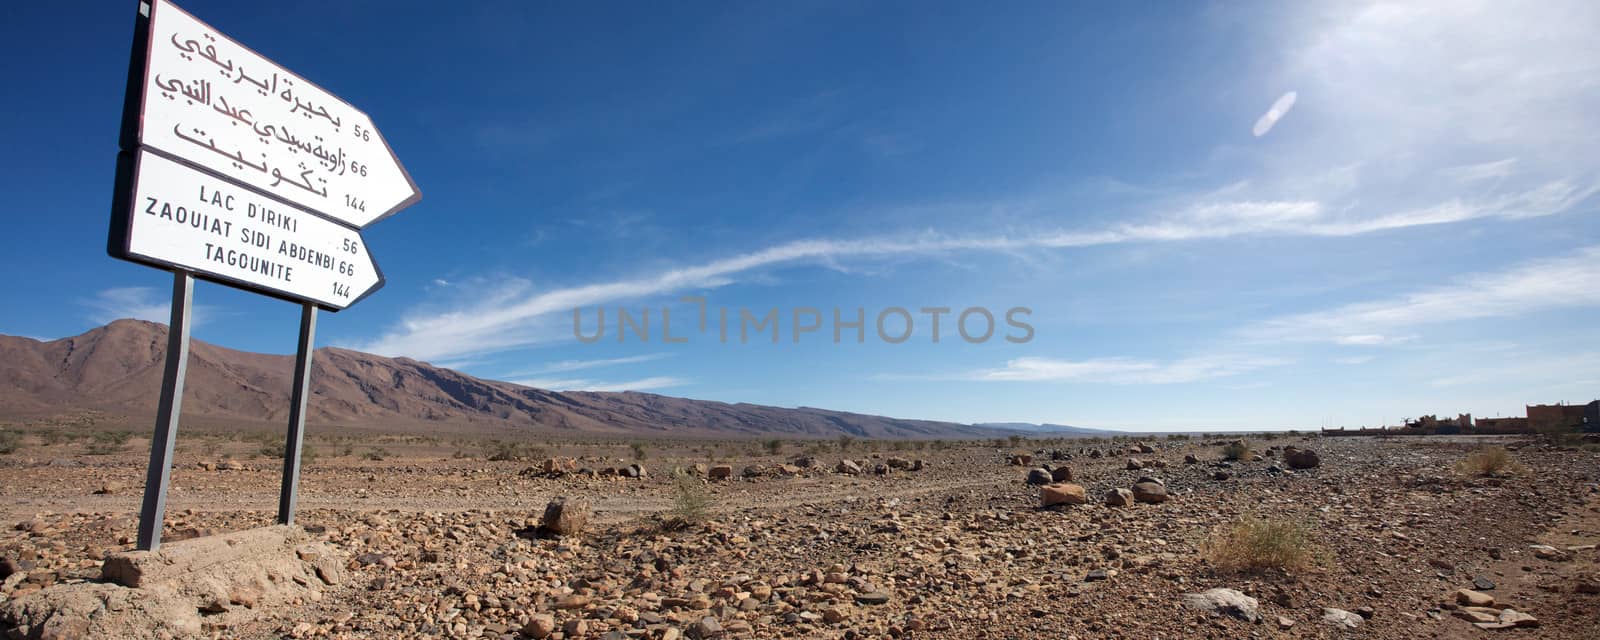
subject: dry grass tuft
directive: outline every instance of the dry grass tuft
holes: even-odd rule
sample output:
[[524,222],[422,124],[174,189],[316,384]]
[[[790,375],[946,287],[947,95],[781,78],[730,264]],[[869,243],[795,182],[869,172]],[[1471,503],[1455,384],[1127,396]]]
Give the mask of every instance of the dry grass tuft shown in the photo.
[[1232,461],[1246,460],[1254,453],[1246,441],[1240,440],[1228,444],[1223,447],[1222,452],[1224,459]]
[[673,506],[664,524],[668,529],[679,529],[703,522],[708,518],[713,504],[713,498],[703,482],[697,476],[680,469],[673,472]]
[[1515,473],[1523,469],[1522,465],[1515,460],[1507,450],[1502,447],[1483,447],[1456,463],[1457,472],[1467,475],[1490,476]]
[[1293,570],[1302,569],[1311,565],[1315,557],[1313,536],[1310,530],[1299,523],[1287,520],[1262,519],[1248,516],[1232,524],[1211,541],[1206,550],[1207,558],[1220,569],[1235,571],[1260,571],[1272,569]]

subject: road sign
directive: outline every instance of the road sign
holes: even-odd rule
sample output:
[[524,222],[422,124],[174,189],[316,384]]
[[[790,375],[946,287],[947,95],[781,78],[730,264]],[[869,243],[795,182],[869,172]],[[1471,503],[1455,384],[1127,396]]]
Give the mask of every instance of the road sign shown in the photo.
[[119,159],[119,173],[127,173],[131,184],[115,207],[109,251],[113,256],[159,267],[190,271],[213,281],[338,311],[382,287],[384,279],[358,231],[255,192],[151,151],[142,149]]
[[360,229],[421,199],[417,187],[366,114],[321,88],[254,52],[165,0],[151,0],[148,19],[140,21],[130,73],[130,109],[136,103],[137,113],[125,114],[123,148],[127,151],[144,144]]

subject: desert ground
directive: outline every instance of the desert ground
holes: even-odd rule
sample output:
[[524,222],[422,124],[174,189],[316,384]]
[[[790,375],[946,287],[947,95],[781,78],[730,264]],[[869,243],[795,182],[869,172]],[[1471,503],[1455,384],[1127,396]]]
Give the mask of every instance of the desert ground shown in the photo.
[[[202,616],[203,637],[228,638],[1400,638],[1600,638],[1600,453],[1593,444],[1542,439],[1249,437],[1247,453],[1226,448],[1236,436],[972,441],[787,440],[768,441],[573,441],[533,436],[490,438],[324,431],[308,440],[314,456],[303,472],[297,522],[338,561],[326,580],[310,580],[289,605],[264,606],[248,598],[226,598]],[[127,433],[74,431],[59,425],[23,430],[0,460],[1,611],[51,588],[98,581],[105,556],[133,548],[149,441]],[[281,434],[215,431],[180,434],[164,537],[167,544],[272,524],[281,472]],[[562,496],[579,521],[590,504],[593,516],[565,536],[540,526],[548,502]],[[1040,505],[1057,478],[1083,489],[1084,504]],[[1509,454],[1492,476],[1464,461],[1488,449]],[[1105,498],[1144,479],[1138,500],[1114,507]],[[1279,525],[1267,539],[1237,537],[1248,522]],[[1286,447],[1316,452],[1317,466],[1288,465]],[[40,637],[37,627],[9,629],[12,637]]]

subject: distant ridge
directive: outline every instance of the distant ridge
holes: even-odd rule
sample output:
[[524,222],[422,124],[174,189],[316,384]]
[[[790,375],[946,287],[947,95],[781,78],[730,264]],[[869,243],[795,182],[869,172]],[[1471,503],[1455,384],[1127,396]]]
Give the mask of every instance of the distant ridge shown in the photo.
[[[340,348],[321,348],[314,355],[308,421],[317,424],[398,426],[424,424],[452,424],[523,428],[556,433],[629,436],[750,437],[835,437],[842,434],[865,438],[988,438],[1021,430],[935,421],[909,420],[812,408],[791,408],[685,399],[639,392],[557,392],[482,379],[407,358],[389,358]],[[0,335],[0,417],[40,417],[89,410],[136,419],[155,415],[167,335],[166,325],[138,320],[119,320],[76,336],[50,341]],[[239,351],[192,340],[183,407],[184,415],[214,422],[281,423],[286,419],[293,357]]]
[[992,422],[990,423],[979,423],[974,426],[997,430],[1012,431],[1032,434],[1065,435],[1069,436],[1076,435],[1088,437],[1099,436],[1126,435],[1131,432],[1114,430],[1087,428],[1065,425],[1045,423],[1041,424],[1017,422]]

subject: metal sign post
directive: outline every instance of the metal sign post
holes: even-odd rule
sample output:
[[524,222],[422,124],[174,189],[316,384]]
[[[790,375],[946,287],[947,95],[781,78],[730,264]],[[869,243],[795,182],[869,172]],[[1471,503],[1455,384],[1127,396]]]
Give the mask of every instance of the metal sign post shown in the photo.
[[298,349],[296,357],[294,378],[284,460],[284,468],[279,501],[278,524],[293,524],[299,478],[305,417],[310,389],[310,375],[317,310],[315,305],[307,303],[302,308]]
[[186,272],[179,271],[174,273],[174,286],[171,307],[168,342],[158,414],[151,444],[151,451],[144,492],[137,538],[137,550],[159,551],[176,433],[178,427],[189,347],[193,276]]
[[299,303],[302,309],[278,516],[280,524],[293,524],[302,455],[317,311],[346,309],[382,287],[385,281],[360,230],[417,202],[422,194],[366,113],[179,9],[171,0],[140,1],[125,96],[108,250],[110,256],[175,272],[167,358],[138,531],[138,550],[159,551],[189,347],[190,311],[195,277]]

